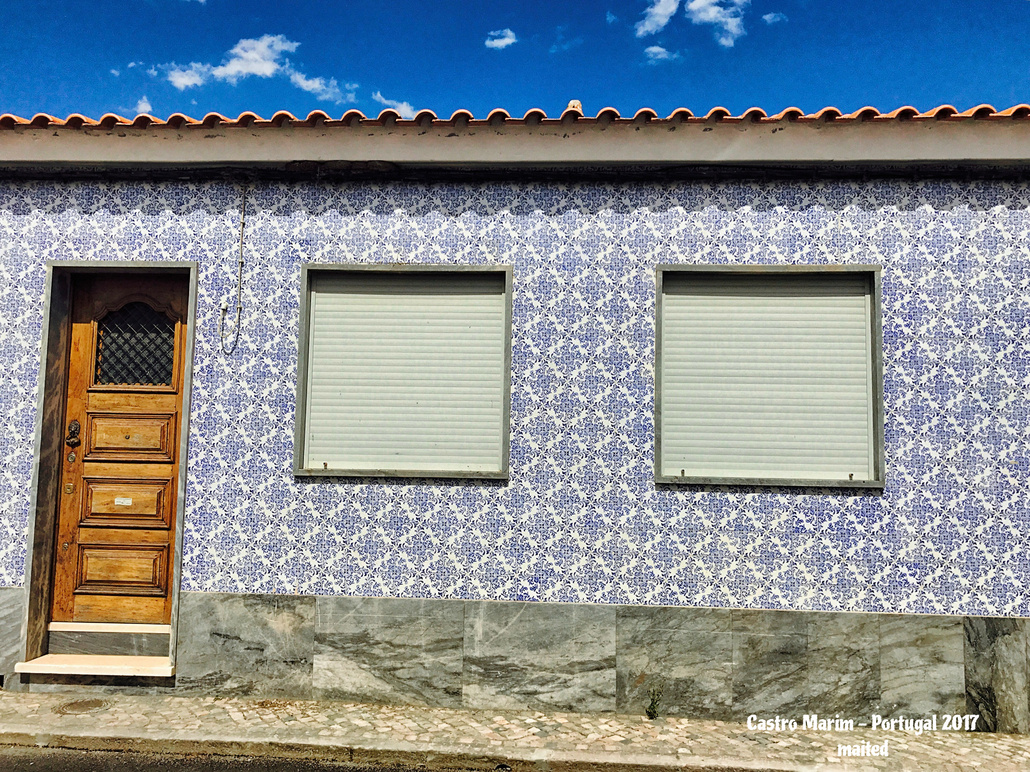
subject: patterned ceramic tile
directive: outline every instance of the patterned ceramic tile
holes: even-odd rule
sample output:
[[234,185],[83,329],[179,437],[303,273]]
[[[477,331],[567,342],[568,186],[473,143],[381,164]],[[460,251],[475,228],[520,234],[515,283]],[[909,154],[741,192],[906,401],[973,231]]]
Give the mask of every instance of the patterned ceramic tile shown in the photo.
[[[218,333],[219,305],[234,302],[241,188],[222,183],[77,183],[5,182],[0,185],[0,323],[6,333],[0,341],[0,586],[23,583],[45,260],[198,260],[200,273],[182,585],[191,590],[947,613],[1030,615],[1030,392],[1030,189],[1026,184],[880,181],[865,182],[690,183],[657,185],[439,184],[259,185],[248,197],[242,325],[235,350],[223,354]],[[882,264],[887,485],[881,495],[815,489],[662,487],[652,484],[654,377],[654,267],[658,263]],[[350,261],[514,265],[511,442],[510,483],[428,480],[297,480],[291,471],[300,264]]]

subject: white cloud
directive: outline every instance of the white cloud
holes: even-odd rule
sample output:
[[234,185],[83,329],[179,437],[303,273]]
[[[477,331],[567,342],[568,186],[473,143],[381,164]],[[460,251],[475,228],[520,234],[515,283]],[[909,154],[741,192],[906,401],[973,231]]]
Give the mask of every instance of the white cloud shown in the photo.
[[645,10],[645,18],[635,25],[636,37],[643,37],[657,32],[664,28],[678,9],[680,0],[652,0],[652,4]]
[[[207,81],[212,69],[211,65],[194,62],[184,69],[173,64],[166,74],[170,83],[180,91],[202,85]],[[147,71],[156,76],[156,70]]]
[[788,20],[787,16],[782,13],[775,12],[773,13],[768,13],[762,16],[763,21],[769,25],[780,22],[784,22]]
[[395,110],[400,114],[401,118],[408,120],[413,119],[415,115],[415,110],[410,103],[387,99],[382,96],[381,92],[377,91],[372,94],[372,98],[377,102],[385,106]]
[[156,67],[151,67],[147,70],[147,74],[152,77],[156,77],[158,75],[158,71]]
[[169,65],[168,80],[179,90],[202,85],[211,79],[227,82],[234,85],[241,79],[252,75],[269,78],[284,68],[283,58],[285,53],[295,51],[299,44],[280,35],[265,35],[257,39],[241,39],[230,51],[225,61],[219,66],[195,62],[184,68],[176,65]]
[[229,52],[230,56],[223,64],[211,70],[211,75],[218,80],[223,80],[235,85],[241,78],[253,75],[267,78],[277,73],[283,66],[282,60],[285,53],[293,53],[300,44],[289,40],[282,35],[265,35],[257,39],[241,39]]
[[146,113],[149,114],[153,109],[151,104],[146,95],[143,95],[134,108],[137,115]]
[[678,52],[671,52],[661,46],[656,45],[648,47],[643,51],[647,57],[648,64],[656,65],[662,62],[673,61],[682,58]]
[[485,47],[493,49],[503,49],[517,42],[517,37],[511,29],[505,28],[506,29],[492,31],[488,33],[488,37],[485,41]]
[[716,39],[719,44],[725,47],[732,47],[737,39],[746,34],[743,25],[743,15],[751,0],[688,0],[686,7],[687,16],[695,24],[714,24],[717,28]]
[[331,101],[337,104],[356,101],[356,96],[353,90],[357,88],[357,84],[345,84],[348,90],[346,94],[342,92],[336,80],[332,78],[327,80],[320,77],[309,78],[291,68],[289,79],[296,87],[313,94],[318,98],[325,101]]
[[[216,66],[206,63],[194,62],[185,67],[174,64],[162,65],[168,81],[180,91],[200,86],[212,80],[224,82],[235,85],[242,79],[252,76],[267,78],[278,76],[286,76],[294,86],[314,95],[321,100],[342,104],[356,101],[355,91],[359,84],[346,83],[342,90],[335,78],[310,77],[296,69],[285,55],[296,51],[300,44],[281,35],[266,35],[253,39],[242,39],[230,50],[221,64]],[[147,71],[154,75],[158,74],[155,67]]]
[[113,76],[117,77],[120,75],[120,71],[117,69],[110,69],[110,71],[109,71]]
[[612,24],[618,20],[618,18],[615,14],[610,11],[607,11],[606,16],[606,21],[609,25]]

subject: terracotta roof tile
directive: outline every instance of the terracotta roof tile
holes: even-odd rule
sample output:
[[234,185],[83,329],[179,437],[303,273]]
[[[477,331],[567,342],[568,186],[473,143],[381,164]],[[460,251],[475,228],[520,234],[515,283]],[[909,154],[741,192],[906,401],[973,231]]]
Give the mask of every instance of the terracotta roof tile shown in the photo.
[[[683,108],[678,108],[669,115],[668,120],[676,122],[682,122],[690,119],[694,117],[694,114],[689,109]],[[618,118],[618,114],[616,110],[616,118]]]
[[880,116],[879,110],[870,106],[866,106],[852,113],[841,116],[841,121],[862,122],[872,120]]
[[731,117],[730,111],[723,107],[714,107],[704,116],[703,120],[708,121],[719,121]]
[[488,115],[485,122],[492,125],[499,125],[511,120],[510,114],[506,111],[500,108],[494,108]]
[[519,118],[500,108],[490,111],[485,118],[477,118],[470,112],[461,108],[445,119],[430,110],[421,110],[411,119],[404,119],[398,111],[388,108],[371,117],[353,108],[337,119],[320,110],[315,110],[302,119],[286,111],[276,111],[269,120],[249,111],[243,112],[236,119],[212,112],[199,119],[175,112],[166,120],[147,114],[127,118],[110,112],[95,120],[75,112],[64,119],[44,113],[27,118],[7,113],[0,115],[0,129],[12,129],[20,127],[87,129],[94,126],[107,130],[119,126],[141,129],[188,129],[192,127],[212,128],[217,126],[261,128],[277,128],[290,125],[313,126],[324,124],[332,126],[386,125],[452,126],[464,123],[476,126],[574,122],[611,124],[637,122],[681,123],[722,122],[735,123],[756,122],[765,124],[783,122],[880,122],[907,121],[1030,120],[1030,104],[1019,104],[1000,111],[986,103],[961,112],[951,105],[940,105],[922,113],[912,106],[903,106],[889,112],[882,112],[869,105],[847,115],[834,107],[825,107],[814,113],[806,113],[793,106],[771,115],[761,108],[753,107],[736,116],[724,107],[714,107],[701,116],[685,108],[678,108],[663,119],[651,108],[642,108],[632,115],[622,115],[613,107],[604,107],[592,118],[573,108],[566,109],[558,117],[548,117],[543,110],[532,108]]
[[414,123],[421,125],[429,126],[433,123],[439,121],[438,117],[433,111],[426,109],[417,112],[414,118]]
[[794,107],[789,107],[784,110],[768,118],[769,122],[794,121],[800,118],[804,117],[804,112],[798,108]]
[[1030,105],[1024,104],[1014,106],[986,117],[991,118],[997,117],[1000,118],[1009,118],[1007,117],[1022,119],[1030,118]]

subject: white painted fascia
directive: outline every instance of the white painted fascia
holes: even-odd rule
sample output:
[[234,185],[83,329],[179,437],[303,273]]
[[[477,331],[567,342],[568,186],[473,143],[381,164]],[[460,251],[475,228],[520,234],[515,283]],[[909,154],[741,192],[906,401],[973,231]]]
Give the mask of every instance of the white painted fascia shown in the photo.
[[0,169],[28,168],[37,165],[105,166],[191,165],[384,162],[391,164],[420,166],[653,165],[868,164],[956,163],[1024,166],[1030,162],[1030,121],[1000,120],[893,120],[881,122],[676,123],[667,121],[644,123],[479,126],[459,128],[446,126],[191,127],[113,128],[52,128],[18,127],[0,131]]

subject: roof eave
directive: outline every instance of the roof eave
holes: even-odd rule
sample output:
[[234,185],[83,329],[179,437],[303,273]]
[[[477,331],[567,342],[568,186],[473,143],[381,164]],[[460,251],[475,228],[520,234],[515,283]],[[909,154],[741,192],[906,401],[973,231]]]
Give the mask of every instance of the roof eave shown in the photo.
[[764,121],[592,121],[447,125],[440,122],[405,123],[386,121],[384,125],[334,123],[247,125],[166,124],[60,127],[21,124],[0,131],[0,171],[29,173],[46,168],[146,171],[229,168],[267,170],[308,167],[312,169],[508,170],[602,168],[805,168],[838,167],[873,170],[898,167],[1001,168],[1022,170],[1030,167],[1030,121],[1016,120]]

